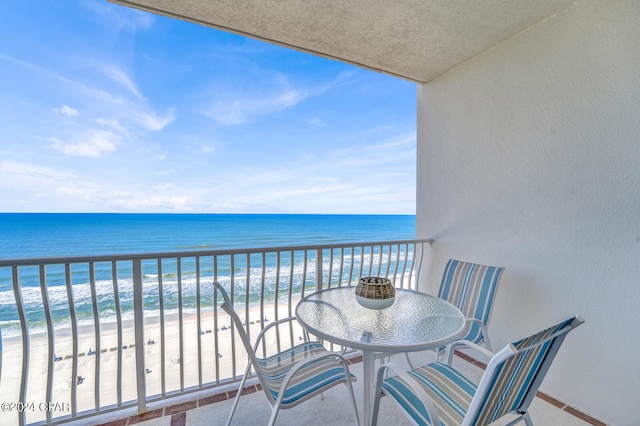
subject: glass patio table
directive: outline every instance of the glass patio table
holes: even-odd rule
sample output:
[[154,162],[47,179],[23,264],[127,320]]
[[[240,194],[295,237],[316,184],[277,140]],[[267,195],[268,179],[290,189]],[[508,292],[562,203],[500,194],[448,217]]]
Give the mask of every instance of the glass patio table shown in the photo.
[[380,310],[369,309],[361,306],[355,299],[355,286],[327,289],[308,295],[297,304],[296,311],[297,320],[305,330],[321,339],[343,346],[361,350],[363,355],[363,418],[365,426],[369,424],[373,389],[375,385],[375,361],[377,353],[396,353],[418,351],[438,348],[454,341],[464,335],[466,326],[465,319],[461,311],[451,304],[442,299],[427,294],[405,289],[395,289],[395,301],[391,307]]

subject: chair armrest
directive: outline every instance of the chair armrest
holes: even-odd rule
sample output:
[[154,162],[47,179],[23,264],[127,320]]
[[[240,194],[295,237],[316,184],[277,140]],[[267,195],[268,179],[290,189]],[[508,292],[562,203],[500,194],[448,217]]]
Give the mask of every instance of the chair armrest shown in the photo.
[[405,382],[411,389],[422,404],[432,420],[434,426],[441,426],[441,421],[436,407],[432,399],[424,390],[418,381],[405,372],[400,366],[392,363],[387,363],[380,366],[377,372],[376,385],[374,393],[375,397],[374,405],[373,409],[375,417],[375,421],[377,421],[377,412],[379,408],[379,401],[385,374],[385,370],[390,370]]
[[478,319],[474,318],[466,318],[467,323],[475,323],[480,327],[482,336],[482,340],[487,348],[491,351],[492,351],[492,349],[487,330],[486,326],[484,322]]
[[447,346],[447,354],[448,352],[447,363],[448,365],[452,365],[453,355],[454,357],[455,349],[459,346],[466,346],[478,352],[484,356],[487,360],[491,359],[494,355],[494,353],[483,347],[477,344],[467,340],[459,340],[452,343]]
[[297,322],[297,317],[288,317],[270,323],[262,329],[256,338],[253,349],[255,353],[257,351],[261,341],[268,330],[278,325],[296,320]]

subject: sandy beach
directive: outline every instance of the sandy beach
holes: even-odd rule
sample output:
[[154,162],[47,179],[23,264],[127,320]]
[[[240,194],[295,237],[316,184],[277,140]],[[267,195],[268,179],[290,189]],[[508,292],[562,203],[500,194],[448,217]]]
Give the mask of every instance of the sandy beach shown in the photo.
[[[53,362],[52,393],[51,401],[56,405],[47,405],[46,393],[48,370],[48,342],[46,333],[30,335],[29,368],[26,403],[22,408],[26,413],[27,423],[45,420],[48,409],[53,418],[71,414],[72,390],[75,382],[78,413],[96,408],[96,383],[99,377],[98,404],[102,407],[118,404],[118,358],[121,357],[121,402],[136,400],[136,352],[133,320],[126,320],[122,326],[122,346],[118,345],[116,323],[100,323],[100,343],[98,346],[93,325],[78,327],[78,357],[73,356],[73,340],[70,328],[55,330],[54,352],[57,360]],[[151,397],[162,393],[162,371],[164,366],[165,393],[179,391],[181,387],[181,370],[184,388],[220,381],[243,374],[248,359],[237,333],[233,339],[236,346],[235,370],[232,353],[232,336],[229,317],[223,311],[217,312],[217,324],[213,310],[201,312],[200,325],[194,313],[183,313],[183,333],[181,341],[178,314],[164,315],[164,342],[162,341],[160,316],[146,317],[144,323],[144,345],[146,395]],[[0,412],[0,425],[18,425],[18,406],[22,368],[22,341],[19,336],[3,339],[2,374],[0,380],[0,398],[3,408]],[[258,306],[249,310],[249,331],[253,342],[261,328],[261,313]],[[295,342],[301,338],[303,330],[295,323],[294,329],[280,334],[288,346],[291,334]],[[265,325],[276,319],[275,306],[264,307]],[[278,318],[288,317],[287,305],[279,305]],[[276,338],[270,335],[267,344],[275,348]],[[73,373],[73,360],[77,359],[77,374]],[[246,320],[246,312],[239,310],[240,318]],[[199,376],[199,352],[201,363],[201,380]]]

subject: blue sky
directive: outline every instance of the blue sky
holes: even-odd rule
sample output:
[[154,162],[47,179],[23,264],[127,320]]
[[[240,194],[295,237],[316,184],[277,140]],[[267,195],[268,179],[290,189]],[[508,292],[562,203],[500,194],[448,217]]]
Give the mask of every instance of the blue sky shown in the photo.
[[345,64],[197,25],[142,12],[98,0],[75,1],[67,0],[3,0],[0,6],[0,212],[126,212],[415,214],[416,145],[415,84]]

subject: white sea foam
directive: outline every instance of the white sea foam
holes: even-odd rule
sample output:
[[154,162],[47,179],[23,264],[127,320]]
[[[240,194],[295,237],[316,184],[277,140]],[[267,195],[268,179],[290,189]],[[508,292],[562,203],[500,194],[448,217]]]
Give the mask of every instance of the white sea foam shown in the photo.
[[[94,307],[97,311],[100,323],[117,322],[118,305],[120,309],[120,319],[125,320],[133,318],[134,291],[133,280],[126,277],[126,271],[119,271],[119,277],[115,288],[112,279],[96,279],[92,294],[92,285],[88,282],[71,284],[71,296],[66,285],[47,285],[45,294],[56,329],[71,326],[70,305],[71,300],[78,326],[94,324]],[[252,262],[249,269],[242,263],[236,264],[232,275],[228,266],[226,273],[215,275],[216,280],[230,291],[233,282],[233,292],[236,302],[243,303],[247,298],[247,277],[249,290],[249,303],[258,303],[262,294],[267,298],[281,296],[282,292],[300,291],[304,282],[315,282],[316,260],[311,258],[304,262],[302,258],[294,257],[292,266],[290,257],[282,256],[279,269],[271,258],[263,269],[262,262]],[[212,265],[202,265],[199,280],[194,267],[186,262],[180,278],[171,266],[164,268],[162,274],[148,270],[143,273],[143,293],[145,316],[158,315],[160,311],[159,295],[161,289],[164,314],[177,313],[179,296],[181,296],[183,311],[195,311],[198,305],[202,308],[213,308],[214,276]],[[404,253],[400,256],[367,252],[363,254],[357,253],[352,258],[349,252],[342,257],[335,252],[331,263],[327,254],[323,260],[323,273],[325,282],[331,276],[331,282],[352,282],[361,274],[384,274],[388,270],[393,275],[396,262],[401,269],[405,260]],[[29,333],[46,332],[46,314],[44,307],[43,290],[38,286],[21,286],[20,297],[26,312]],[[13,290],[0,291],[0,328],[4,337],[21,334],[20,324]],[[52,276],[61,272],[52,268]],[[225,265],[219,265],[219,270],[225,270]],[[85,271],[78,271],[79,276]]]

